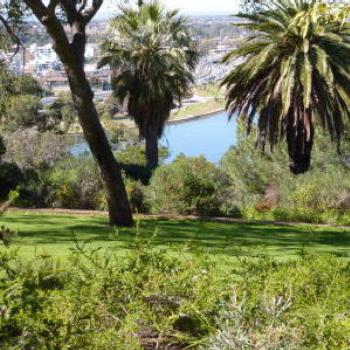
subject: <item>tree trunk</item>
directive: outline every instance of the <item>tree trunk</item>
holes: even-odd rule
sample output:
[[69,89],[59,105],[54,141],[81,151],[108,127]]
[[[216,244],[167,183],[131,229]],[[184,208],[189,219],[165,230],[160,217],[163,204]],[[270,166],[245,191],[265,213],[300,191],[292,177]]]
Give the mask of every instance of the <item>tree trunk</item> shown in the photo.
[[145,139],[146,143],[146,151],[147,167],[152,170],[158,167],[159,163],[158,154],[158,136],[156,132],[152,131],[147,134]]
[[111,225],[124,226],[132,226],[133,222],[132,215],[127,195],[121,174],[120,168],[115,159],[105,133],[99,119],[97,111],[93,101],[93,93],[85,74],[84,70],[78,71],[67,66],[66,69],[73,98],[78,112],[80,123],[82,127],[85,138],[96,161],[99,167],[101,178],[106,192],[109,212],[109,221]]
[[311,154],[313,145],[314,135],[314,129],[311,118],[311,114],[309,111],[303,112],[299,116],[295,117],[295,111],[291,111],[288,120],[287,131],[287,135],[288,151],[290,159],[290,168],[291,172],[297,175],[302,174],[308,171],[310,167],[311,163]]
[[[90,7],[86,8],[87,2],[83,1],[79,5],[77,1],[62,1],[52,0],[46,5],[41,0],[24,0],[25,4],[31,9],[36,17],[45,27],[53,42],[53,47],[63,64],[67,75],[74,103],[77,109],[80,122],[85,138],[98,165],[103,185],[106,192],[109,211],[109,220],[111,225],[129,226],[133,224],[131,211],[120,169],[115,159],[100,121],[93,99],[93,92],[84,70],[85,60],[85,52],[87,40],[86,35],[86,26],[93,18],[102,5],[103,0],[93,1]],[[70,28],[70,35],[65,31],[63,19],[56,15],[57,6],[62,9]]]

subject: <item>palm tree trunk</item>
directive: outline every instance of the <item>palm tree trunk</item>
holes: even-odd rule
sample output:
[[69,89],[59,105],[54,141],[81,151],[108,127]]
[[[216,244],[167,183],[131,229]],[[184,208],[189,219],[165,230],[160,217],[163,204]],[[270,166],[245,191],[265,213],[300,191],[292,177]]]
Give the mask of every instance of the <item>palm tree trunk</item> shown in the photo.
[[146,151],[147,167],[152,170],[158,167],[159,163],[158,154],[158,137],[157,132],[153,131],[148,132],[145,138],[146,144]]
[[288,150],[290,161],[290,171],[297,175],[305,173],[309,170],[311,163],[311,155],[314,138],[314,127],[311,118],[311,113],[308,111],[304,111],[296,115],[297,112],[292,109],[288,115],[287,126],[287,136]]

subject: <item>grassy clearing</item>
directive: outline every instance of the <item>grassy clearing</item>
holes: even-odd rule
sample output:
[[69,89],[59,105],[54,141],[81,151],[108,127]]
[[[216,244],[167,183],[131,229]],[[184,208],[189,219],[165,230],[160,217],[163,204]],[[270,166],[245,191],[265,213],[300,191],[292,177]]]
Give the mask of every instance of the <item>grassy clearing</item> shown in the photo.
[[196,95],[207,97],[219,97],[224,98],[225,94],[225,89],[220,87],[219,83],[208,83],[210,84],[199,85],[194,87],[193,92]]
[[[333,228],[312,226],[289,227],[282,227],[264,224],[233,224],[199,221],[188,221],[147,219],[139,222],[139,234],[143,237],[151,237],[156,231],[156,235],[152,241],[152,245],[174,248],[186,244],[208,252],[214,256],[218,254],[223,255],[229,258],[239,256],[271,256],[285,259],[298,255],[304,251],[318,255],[333,254],[340,257],[350,258],[350,229]],[[14,246],[20,248],[21,254],[30,256],[34,253],[47,253],[54,256],[65,257],[75,245],[75,241],[88,242],[94,247],[116,247],[122,253],[135,237],[137,229],[113,229],[106,224],[106,218],[102,216],[80,216],[56,214],[42,214],[19,212],[10,212],[0,218],[0,225],[4,225],[19,232],[14,241]]]
[[[118,350],[171,349],[175,350],[194,349],[201,350],[262,349],[292,349],[350,349],[350,329],[349,306],[350,288],[350,262],[336,257],[350,257],[350,230],[312,226],[284,227],[267,225],[229,224],[210,222],[148,219],[140,222],[138,239],[135,239],[135,229],[121,229],[118,235],[106,223],[106,217],[16,212],[10,212],[1,217],[1,223],[19,231],[14,244],[15,249],[0,249],[0,273],[1,277],[0,302],[5,316],[0,323],[0,349],[7,349],[114,349]],[[90,245],[74,244],[74,237],[81,241],[89,241]],[[63,262],[51,259],[45,253],[63,258]],[[297,259],[289,259],[304,251],[308,253]],[[99,251],[99,247],[117,248]]]
[[213,112],[214,111],[225,108],[224,107],[224,101],[220,99],[213,99],[205,102],[195,103],[191,105],[184,107],[179,110],[177,110],[171,114],[170,120],[174,120],[191,116],[198,116]]

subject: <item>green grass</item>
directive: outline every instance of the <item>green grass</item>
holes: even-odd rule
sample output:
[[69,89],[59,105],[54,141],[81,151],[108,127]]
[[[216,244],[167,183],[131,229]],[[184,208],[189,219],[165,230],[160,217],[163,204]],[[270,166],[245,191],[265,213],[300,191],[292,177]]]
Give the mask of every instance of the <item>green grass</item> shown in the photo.
[[[230,224],[200,221],[189,221],[148,219],[139,222],[139,235],[147,238],[156,233],[151,245],[172,247],[181,244],[193,245],[214,254],[221,254],[230,257],[240,255],[268,255],[283,258],[293,257],[304,251],[314,254],[334,254],[340,257],[350,258],[350,229],[318,227],[316,226],[282,227],[264,224]],[[78,216],[55,214],[40,214],[20,212],[10,212],[0,218],[0,226],[4,225],[18,232],[13,245],[20,248],[21,254],[28,256],[34,253],[46,253],[56,256],[67,256],[75,244],[75,240],[89,242],[92,247],[116,247],[122,254],[136,235],[136,229],[121,229],[117,231],[106,224],[106,217],[98,216]]]
[[175,110],[171,115],[170,120],[174,120],[185,117],[190,116],[198,116],[204,114],[210,113],[216,110],[220,109],[224,109],[224,101],[222,100],[214,100],[215,99],[207,101],[196,103],[187,106],[182,108],[179,110]]

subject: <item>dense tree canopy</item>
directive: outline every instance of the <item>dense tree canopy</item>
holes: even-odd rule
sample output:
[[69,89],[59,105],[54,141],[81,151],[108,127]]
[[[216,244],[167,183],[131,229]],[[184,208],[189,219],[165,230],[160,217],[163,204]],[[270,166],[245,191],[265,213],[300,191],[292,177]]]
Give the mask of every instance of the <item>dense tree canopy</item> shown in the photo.
[[28,75],[24,75],[17,77],[8,72],[3,65],[0,70],[0,130],[7,131],[15,131],[17,128],[38,127],[38,129],[45,129],[46,127],[45,119],[39,112],[42,107],[40,101],[43,91],[38,82],[32,77]]
[[331,136],[339,140],[343,134],[344,124],[350,117],[349,105],[350,99],[350,25],[347,20],[350,13],[348,8],[336,5],[330,5],[317,1],[272,0],[273,5],[266,6],[252,14],[241,14],[240,17],[248,21],[240,25],[248,29],[253,33],[243,45],[226,56],[224,62],[229,62],[239,57],[244,58],[244,62],[238,65],[225,79],[223,84],[227,86],[227,107],[231,115],[237,112],[242,117],[246,119],[249,127],[258,115],[259,142],[264,146],[267,141],[273,147],[280,138],[286,135],[290,159],[290,169],[297,174],[309,170],[313,142],[315,122],[328,129]]

